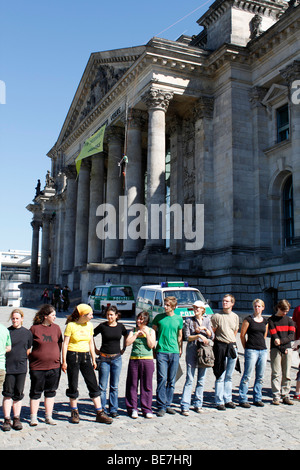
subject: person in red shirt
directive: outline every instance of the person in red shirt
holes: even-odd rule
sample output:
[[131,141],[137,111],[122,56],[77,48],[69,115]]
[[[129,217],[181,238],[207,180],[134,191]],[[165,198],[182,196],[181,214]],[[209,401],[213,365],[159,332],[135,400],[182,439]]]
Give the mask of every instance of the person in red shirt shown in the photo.
[[[292,318],[295,323],[296,329],[295,340],[298,341],[298,344],[293,346],[297,349],[299,350],[300,342],[300,306],[297,306],[294,310]],[[299,400],[300,402],[300,362],[299,364],[299,368],[297,373],[296,382],[296,387],[295,394],[292,399]]]
[[44,391],[45,398],[44,402],[45,406],[45,423],[52,425],[56,424],[52,418],[52,414],[56,392],[59,384],[61,372],[61,361],[62,335],[60,327],[55,323],[56,315],[56,311],[52,305],[44,304],[34,317],[33,324],[30,329],[33,337],[32,350],[29,356],[29,364],[31,384],[29,396],[30,396],[30,407],[31,417],[30,426],[35,426],[38,424],[37,415],[41,396]]

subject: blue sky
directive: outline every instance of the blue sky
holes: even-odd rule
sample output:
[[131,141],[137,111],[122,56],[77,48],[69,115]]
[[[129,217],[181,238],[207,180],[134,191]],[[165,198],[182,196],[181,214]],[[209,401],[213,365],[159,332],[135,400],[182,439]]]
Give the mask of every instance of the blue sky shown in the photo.
[[32,230],[30,224],[33,215],[26,210],[26,205],[32,202],[38,178],[44,187],[46,173],[50,168],[50,160],[46,155],[55,143],[91,53],[102,51],[146,44],[154,35],[175,41],[183,33],[188,35],[199,34],[200,28],[196,22],[208,8],[213,0],[152,0],[146,3],[136,0],[106,2],[99,0],[53,0],[49,2],[37,0],[16,0],[12,2],[2,2],[0,34],[0,80],[6,83],[6,104],[0,104],[0,157],[1,161],[0,178],[0,251],[13,250],[31,250]]

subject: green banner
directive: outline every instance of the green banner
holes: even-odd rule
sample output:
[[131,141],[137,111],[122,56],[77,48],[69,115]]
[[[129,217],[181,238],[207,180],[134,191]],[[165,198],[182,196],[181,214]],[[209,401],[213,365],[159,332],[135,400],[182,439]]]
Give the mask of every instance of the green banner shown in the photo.
[[78,176],[80,169],[82,160],[90,156],[103,151],[103,146],[106,124],[105,124],[94,134],[88,139],[86,140],[80,153],[76,159],[75,159],[77,174]]

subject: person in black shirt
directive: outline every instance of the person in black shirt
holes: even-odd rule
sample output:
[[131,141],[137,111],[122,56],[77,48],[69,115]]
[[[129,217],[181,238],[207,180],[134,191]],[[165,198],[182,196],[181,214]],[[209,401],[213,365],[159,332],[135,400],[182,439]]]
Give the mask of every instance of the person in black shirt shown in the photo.
[[239,405],[245,408],[249,408],[250,406],[247,395],[248,394],[249,382],[255,368],[255,380],[253,390],[253,397],[254,405],[259,406],[264,406],[262,399],[262,389],[263,381],[267,358],[267,349],[265,340],[268,330],[267,320],[262,315],[265,305],[263,301],[259,299],[255,299],[252,304],[253,306],[254,313],[245,318],[241,327],[240,338],[245,351],[244,356],[245,360],[244,367],[244,372],[240,382],[239,393]]
[[[24,396],[24,389],[27,370],[28,355],[32,346],[32,332],[22,326],[24,315],[22,310],[18,309],[14,309],[11,314],[10,317],[12,324],[8,329],[10,333],[12,345],[11,351],[6,354],[6,375],[2,393],[3,397],[3,410],[4,418],[3,431],[9,431],[11,427],[15,430],[22,430],[22,425],[20,419],[22,404],[22,400]],[[13,423],[11,426],[11,407],[13,410]]]
[[[100,350],[95,348],[97,354],[99,354],[99,385],[101,392],[101,402],[104,409],[106,405],[106,392],[109,375],[110,377],[109,404],[109,411],[112,418],[118,418],[118,387],[122,364],[122,355],[125,351],[126,346],[125,343],[128,333],[125,327],[122,323],[118,323],[120,316],[119,312],[115,306],[107,307],[105,314],[108,321],[99,324],[94,330],[94,337],[101,333],[102,337],[102,344]],[[120,342],[123,335],[124,339],[124,343],[122,351],[120,348]]]

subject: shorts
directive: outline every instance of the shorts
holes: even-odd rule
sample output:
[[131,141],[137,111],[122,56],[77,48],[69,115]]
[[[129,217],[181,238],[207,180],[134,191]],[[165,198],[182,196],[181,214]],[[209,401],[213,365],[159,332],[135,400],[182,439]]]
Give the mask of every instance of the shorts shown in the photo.
[[56,369],[46,370],[30,370],[31,386],[29,396],[32,399],[39,399],[44,391],[45,398],[50,398],[55,397],[58,387],[60,379],[61,373],[61,369],[60,367]]
[[6,374],[5,381],[4,380],[2,395],[6,398],[10,398],[15,402],[20,401],[23,399],[24,395],[24,389],[26,377],[26,373],[22,374]]

